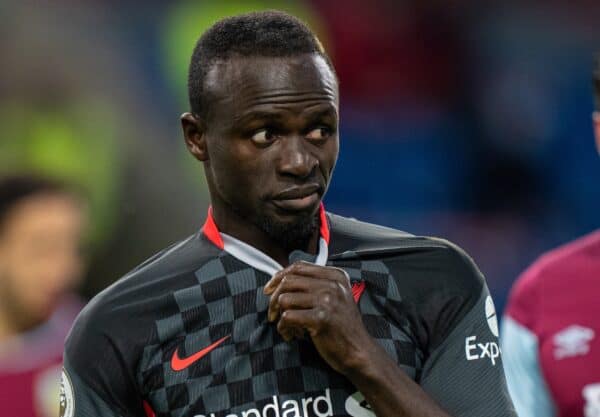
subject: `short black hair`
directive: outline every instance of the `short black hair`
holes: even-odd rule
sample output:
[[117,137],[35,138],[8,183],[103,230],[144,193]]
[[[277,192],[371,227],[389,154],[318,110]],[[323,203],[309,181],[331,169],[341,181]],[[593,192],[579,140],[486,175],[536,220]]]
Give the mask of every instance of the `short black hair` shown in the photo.
[[74,195],[73,191],[65,184],[59,181],[28,174],[15,174],[0,178],[0,228],[2,227],[9,213],[18,203],[27,198],[35,195],[44,194]]
[[205,77],[216,61],[229,59],[234,56],[284,57],[315,53],[323,57],[335,75],[333,66],[316,35],[310,30],[306,24],[294,16],[278,11],[265,11],[238,15],[220,20],[212,26],[199,38],[192,55],[189,67],[188,86],[189,103],[192,112],[206,118],[208,108],[205,87]]
[[594,79],[593,77],[594,87],[595,107],[596,111],[600,112],[600,53],[599,53],[596,58],[594,73]]

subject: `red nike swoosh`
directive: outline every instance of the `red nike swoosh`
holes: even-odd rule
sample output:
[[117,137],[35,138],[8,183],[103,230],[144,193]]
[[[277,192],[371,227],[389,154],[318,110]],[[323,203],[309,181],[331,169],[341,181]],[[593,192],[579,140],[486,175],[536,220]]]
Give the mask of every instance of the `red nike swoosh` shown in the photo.
[[358,303],[363,292],[364,292],[366,285],[365,281],[359,281],[361,282],[354,283],[352,286],[352,291],[353,297],[356,303]]
[[174,371],[181,371],[185,369],[203,357],[214,349],[231,336],[229,335],[218,340],[210,345],[206,347],[194,354],[186,358],[180,358],[178,351],[179,351],[179,348],[175,351],[172,357],[171,362],[171,366]]

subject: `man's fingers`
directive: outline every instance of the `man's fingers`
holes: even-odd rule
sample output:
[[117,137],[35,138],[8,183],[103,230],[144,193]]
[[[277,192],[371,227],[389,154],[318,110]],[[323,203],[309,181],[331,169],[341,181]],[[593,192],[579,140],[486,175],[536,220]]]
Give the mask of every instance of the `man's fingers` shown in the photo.
[[283,270],[278,272],[266,283],[264,288],[263,290],[264,294],[269,295],[273,293],[273,292],[277,287],[285,275],[286,269]]
[[305,339],[305,330],[301,328],[293,327],[286,327],[281,329],[281,331],[280,332],[278,328],[278,331],[282,337],[286,342],[288,342],[295,338],[301,340],[301,339]]
[[268,295],[273,293],[285,276],[292,275],[302,275],[306,276],[311,277],[310,273],[307,272],[313,270],[311,269],[304,268],[304,265],[312,266],[310,265],[317,266],[306,262],[300,261],[290,265],[282,270],[276,273],[266,284],[264,288],[264,293]]
[[320,266],[315,264],[304,261],[298,261],[287,267],[288,273],[294,273],[292,274],[316,278],[329,278],[336,279],[335,273],[332,277],[331,270],[337,270],[338,268]]
[[295,330],[291,327],[279,329],[279,326],[277,329],[280,334],[284,340],[284,341],[288,342],[292,340],[294,336],[295,332]]
[[320,278],[334,280],[343,283],[349,282],[349,278],[346,272],[342,268],[325,267],[303,261],[298,261],[291,265],[281,271],[277,272],[265,286],[264,293],[268,295],[273,293],[283,278],[288,275],[296,275],[314,278]]
[[290,309],[309,309],[314,307],[315,301],[315,297],[313,294],[302,292],[285,292],[280,294],[277,301],[280,311],[284,311]]
[[268,315],[268,321],[275,321],[279,313],[279,298],[281,294],[306,291],[311,287],[311,281],[315,281],[313,279],[294,275],[287,275],[282,278],[279,285],[272,294],[269,302]]
[[293,330],[291,329],[303,329],[307,330],[311,336],[315,336],[319,328],[319,321],[323,319],[324,311],[317,309],[306,309],[304,310],[285,310],[282,314],[277,325],[277,329],[280,334],[290,334]]

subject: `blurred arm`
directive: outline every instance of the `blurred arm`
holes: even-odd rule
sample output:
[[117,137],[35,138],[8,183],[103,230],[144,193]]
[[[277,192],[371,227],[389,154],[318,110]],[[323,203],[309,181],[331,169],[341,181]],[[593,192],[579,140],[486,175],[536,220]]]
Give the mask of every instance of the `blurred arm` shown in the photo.
[[516,409],[520,417],[555,417],[556,413],[554,405],[544,379],[541,372],[538,355],[538,340],[535,334],[508,316],[505,316],[502,322],[501,337],[501,344],[504,361],[504,366],[510,394]]

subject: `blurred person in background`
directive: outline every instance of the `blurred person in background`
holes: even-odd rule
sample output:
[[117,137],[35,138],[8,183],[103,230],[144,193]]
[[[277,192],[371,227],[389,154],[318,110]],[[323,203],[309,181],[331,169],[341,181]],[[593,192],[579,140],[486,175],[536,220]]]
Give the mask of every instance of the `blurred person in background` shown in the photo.
[[61,183],[52,180],[26,175],[0,178],[0,376],[1,416],[14,417],[55,417],[58,411],[55,400],[60,372],[64,339],[81,305],[78,299],[70,294],[80,281],[84,266],[81,250],[82,233],[86,224],[86,210],[83,201]]
[[[600,230],[545,254],[522,274],[512,289],[502,325],[501,340],[505,368],[510,392],[520,417],[600,417]],[[600,56],[594,74],[594,85],[596,109],[593,115],[593,124],[597,148],[600,153]]]

